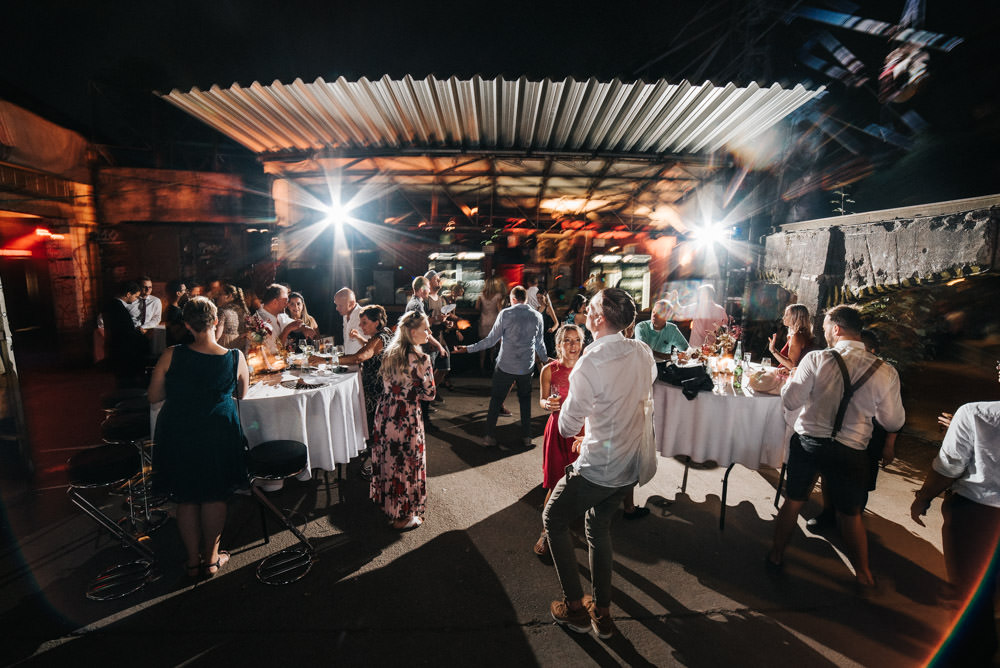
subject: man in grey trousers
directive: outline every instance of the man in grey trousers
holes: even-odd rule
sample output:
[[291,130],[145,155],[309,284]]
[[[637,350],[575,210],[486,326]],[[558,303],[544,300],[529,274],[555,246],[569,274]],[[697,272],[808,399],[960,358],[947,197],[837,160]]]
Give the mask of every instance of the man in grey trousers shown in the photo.
[[[612,562],[613,558],[610,531],[611,518],[625,495],[639,480],[641,443],[644,425],[644,404],[656,376],[655,359],[646,343],[623,337],[622,331],[634,321],[636,309],[631,296],[623,290],[613,288],[600,291],[587,306],[586,325],[595,338],[571,371],[568,395],[562,405],[559,420],[559,431],[565,437],[577,435],[585,425],[578,459],[566,469],[566,475],[555,487],[543,515],[551,552],[564,597],[551,603],[550,612],[557,622],[576,632],[587,633],[592,627],[600,638],[609,638],[616,632],[610,613]],[[569,524],[584,513],[594,596],[584,598]]]

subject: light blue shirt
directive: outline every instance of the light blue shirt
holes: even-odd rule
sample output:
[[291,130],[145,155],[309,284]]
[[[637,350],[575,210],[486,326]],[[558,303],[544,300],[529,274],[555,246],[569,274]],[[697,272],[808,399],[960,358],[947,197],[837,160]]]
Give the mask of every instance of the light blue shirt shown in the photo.
[[638,323],[635,329],[635,338],[646,343],[655,353],[670,354],[672,346],[676,346],[679,351],[687,351],[688,343],[677,326],[670,322],[666,322],[663,328],[658,331],[654,328],[651,320]]
[[532,371],[536,354],[543,360],[548,359],[544,343],[544,330],[542,314],[523,303],[518,303],[502,310],[499,314],[489,334],[481,340],[467,347],[468,353],[489,349],[500,341],[500,349],[497,359],[497,368],[506,373],[513,375],[526,375]]

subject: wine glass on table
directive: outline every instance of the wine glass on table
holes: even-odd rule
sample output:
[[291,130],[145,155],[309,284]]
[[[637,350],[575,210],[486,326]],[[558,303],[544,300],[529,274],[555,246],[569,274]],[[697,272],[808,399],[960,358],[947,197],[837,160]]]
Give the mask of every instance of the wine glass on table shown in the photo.
[[315,348],[311,339],[305,339],[303,343],[302,349],[306,356],[305,364],[309,365],[311,357],[315,351]]

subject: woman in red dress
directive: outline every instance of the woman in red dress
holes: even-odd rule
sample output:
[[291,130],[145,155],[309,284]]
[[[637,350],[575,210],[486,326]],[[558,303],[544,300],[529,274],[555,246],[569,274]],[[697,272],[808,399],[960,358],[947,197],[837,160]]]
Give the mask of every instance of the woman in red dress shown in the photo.
[[[557,332],[555,339],[555,350],[557,359],[543,367],[540,376],[540,406],[551,413],[545,428],[543,450],[543,488],[548,490],[545,501],[546,505],[553,489],[565,473],[565,468],[576,460],[579,452],[574,438],[566,438],[560,435],[558,426],[560,405],[569,392],[569,373],[581,355],[584,338],[582,329],[574,324],[563,325]],[[544,529],[534,547],[534,552],[540,556],[548,555],[548,544]]]

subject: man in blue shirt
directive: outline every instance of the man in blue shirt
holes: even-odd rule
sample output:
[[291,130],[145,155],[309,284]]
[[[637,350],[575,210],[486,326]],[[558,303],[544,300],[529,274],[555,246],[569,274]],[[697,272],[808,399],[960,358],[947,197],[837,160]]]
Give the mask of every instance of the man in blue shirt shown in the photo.
[[649,345],[656,359],[665,359],[669,357],[672,346],[676,346],[679,351],[685,351],[688,347],[688,343],[676,325],[669,321],[667,317],[671,307],[668,300],[664,299],[656,302],[653,307],[650,320],[637,323],[635,330],[635,338]]
[[522,443],[527,448],[533,447],[530,430],[531,410],[531,377],[536,355],[543,363],[547,358],[543,334],[544,330],[542,314],[526,305],[527,293],[523,286],[515,286],[510,293],[511,306],[501,311],[488,335],[473,345],[456,347],[454,352],[463,353],[490,349],[500,340],[500,347],[492,382],[491,398],[487,416],[486,434],[483,445],[487,447],[496,446],[495,429],[501,405],[512,384],[516,384],[520,407],[522,434]]

